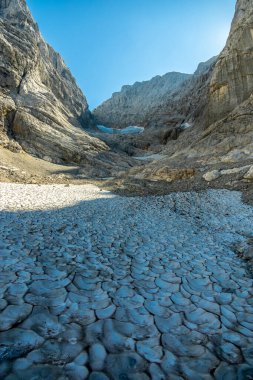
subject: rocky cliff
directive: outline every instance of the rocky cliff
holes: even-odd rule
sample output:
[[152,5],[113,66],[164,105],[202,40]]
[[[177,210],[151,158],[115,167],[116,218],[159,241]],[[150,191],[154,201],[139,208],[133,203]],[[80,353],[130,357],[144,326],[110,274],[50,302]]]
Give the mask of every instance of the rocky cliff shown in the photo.
[[120,92],[114,93],[111,98],[103,103],[92,112],[95,118],[95,123],[114,128],[123,128],[132,125],[136,125],[145,126],[151,122],[152,116],[158,109],[162,105],[169,101],[179,91],[181,91],[186,82],[191,78],[191,75],[174,72],[161,76],[157,76],[148,81],[140,82],[136,82],[133,86],[127,85],[123,86]]
[[[143,83],[138,83],[132,86],[124,86],[121,92],[114,94],[112,98],[105,102],[94,111],[95,120],[105,124],[121,127],[131,123],[147,127],[155,127],[163,136],[165,129],[170,127],[166,135],[170,136],[171,132],[170,128],[177,128],[181,123],[188,122],[194,126],[176,141],[169,141],[165,151],[166,155],[180,154],[187,151],[191,155],[212,155],[216,154],[237,157],[241,157],[241,153],[246,156],[251,156],[252,148],[252,105],[253,79],[253,0],[237,0],[236,9],[229,36],[225,47],[220,55],[199,66],[196,72],[192,76],[170,73]],[[154,131],[150,130],[149,137],[153,142]],[[163,86],[164,81],[167,85]]]
[[60,55],[53,50],[42,38],[37,25],[34,21],[26,4],[25,0],[0,0],[0,115],[0,144],[8,148],[15,150],[22,148],[29,153],[53,162],[84,162],[100,151],[106,150],[107,146],[99,140],[89,136],[82,128],[90,124],[90,114],[86,100]]
[[[186,81],[176,96],[162,107],[167,120],[180,114],[185,117],[184,121],[192,121],[192,127],[185,130],[181,134],[177,135],[177,139],[168,138],[164,147],[160,146],[160,153],[162,153],[162,159],[147,163],[144,167],[131,170],[131,174],[137,178],[160,179],[171,181],[184,179],[186,174],[190,179],[184,188],[188,189],[197,176],[197,186],[201,187],[201,180],[214,181],[217,186],[229,186],[234,189],[241,183],[244,189],[251,177],[246,172],[253,163],[253,26],[253,0],[237,0],[236,9],[229,36],[225,47],[219,56],[205,68],[203,73],[199,73]],[[158,107],[153,116],[158,119],[157,131],[164,131]],[[166,135],[171,137],[171,131]],[[178,129],[175,125],[173,131]],[[154,132],[151,136],[153,141]]]
[[253,6],[253,0],[237,0],[236,9],[229,36],[225,47],[219,56],[212,73],[204,106],[201,115],[201,122],[189,135],[190,146],[187,147],[191,155],[210,155],[217,160],[219,156],[223,161],[253,158],[253,126],[252,122],[253,112]]
[[137,125],[147,127],[156,127],[173,126],[190,119],[194,119],[202,105],[203,101],[207,94],[207,83],[210,77],[210,73],[216,60],[216,56],[208,61],[200,64],[193,75],[174,72],[165,74],[164,76],[156,76],[149,81],[141,82],[137,82],[131,86],[123,86],[120,92],[114,93],[112,97],[103,103],[92,112],[96,123],[118,128],[123,128],[129,125]]
[[249,98],[253,90],[253,0],[238,0],[237,2],[235,15],[233,20],[229,37],[226,45],[219,57],[214,70],[211,80],[209,92],[208,112],[209,114],[208,123],[216,121],[227,115],[239,105]]

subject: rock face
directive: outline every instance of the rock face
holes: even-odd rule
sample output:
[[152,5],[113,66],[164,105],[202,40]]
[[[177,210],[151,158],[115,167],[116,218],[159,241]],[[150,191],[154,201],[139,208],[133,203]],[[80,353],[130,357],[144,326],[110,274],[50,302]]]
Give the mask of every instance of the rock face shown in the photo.
[[[193,159],[200,156],[208,156],[228,162],[251,158],[253,157],[253,129],[252,125],[253,105],[253,0],[237,0],[235,14],[226,46],[219,56],[199,66],[193,76],[186,77],[178,75],[181,80],[175,87],[168,85],[164,92],[161,86],[162,78],[171,78],[176,74],[169,74],[159,79],[127,87],[97,108],[94,112],[95,119],[108,125],[111,123],[123,128],[125,122],[133,121],[140,126],[148,127],[141,138],[147,137],[153,145],[155,133],[160,133],[160,142],[166,144],[165,154],[176,159],[180,157]],[[181,123],[190,123],[193,127],[172,139],[174,129],[180,127]]]
[[[252,165],[253,153],[253,126],[252,122],[253,114],[253,0],[237,0],[236,10],[231,29],[225,48],[218,57],[200,66],[193,76],[185,80],[181,86],[174,92],[172,97],[165,97],[163,102],[155,105],[152,111],[154,114],[148,115],[149,123],[140,118],[140,125],[153,128],[146,128],[144,133],[136,139],[145,139],[150,142],[150,149],[156,149],[154,136],[160,135],[160,144],[159,153],[162,149],[163,159],[147,163],[140,168],[134,169],[130,172],[130,176],[137,178],[159,178],[163,180],[171,180],[171,173],[175,168],[180,174],[182,168],[189,169],[204,166],[203,175],[209,172],[226,169],[226,166],[238,162],[241,169],[248,165]],[[109,106],[113,106],[113,102],[110,100],[95,111],[95,115],[107,107],[107,114],[111,112]],[[182,123],[189,124],[193,127],[180,131]],[[124,114],[124,109],[119,106],[119,113]],[[227,167],[229,169],[237,169],[239,165]],[[209,165],[217,165],[213,168],[207,169]],[[162,142],[166,147],[160,146]],[[143,102],[146,100],[143,94]],[[135,99],[132,88],[133,99]],[[246,174],[242,172],[241,177]]]
[[185,82],[191,78],[191,75],[174,72],[163,75],[165,76],[157,76],[148,81],[140,82],[136,82],[133,86],[127,85],[122,87],[121,91],[113,94],[111,98],[100,105],[93,113],[96,123],[99,124],[114,128],[123,128],[132,125],[145,125],[157,108],[160,105],[167,101],[184,86]]
[[194,132],[190,133],[188,141],[191,141],[190,152],[191,155],[209,155],[220,157],[224,162],[237,161],[242,159],[253,158],[253,127],[252,123],[253,111],[253,6],[253,0],[238,0],[236,6],[236,11],[232,24],[230,33],[225,47],[218,59],[211,76],[207,99],[201,117],[201,124],[197,125]]
[[253,90],[253,0],[237,0],[236,10],[227,44],[218,59],[211,80],[209,94],[209,114],[208,123],[219,120],[233,110],[239,105],[249,98]]
[[90,124],[90,114],[86,100],[60,55],[53,50],[42,38],[37,25],[34,21],[26,4],[25,0],[0,0],[0,7],[0,117],[0,136],[2,144],[6,147],[13,145],[6,141],[13,137],[22,147],[27,152],[54,162],[80,162],[99,151],[107,149],[106,145],[97,139],[91,137],[81,129]]
[[206,87],[206,82],[210,76],[209,73],[216,60],[216,56],[208,61],[199,65],[196,71],[193,75],[174,72],[169,73],[162,76],[156,76],[149,81],[141,82],[137,82],[132,86],[123,86],[121,92],[114,93],[111,99],[106,101],[93,111],[94,118],[97,124],[103,124],[110,127],[123,128],[129,125],[135,124],[146,127],[154,126],[177,125],[178,123],[194,117],[193,113],[197,113],[203,101],[203,92]]
[[157,76],[148,81],[142,82],[137,82],[131,86],[123,86],[120,92],[113,93],[112,98],[103,103],[96,109],[93,112],[96,122],[109,126],[117,128],[123,128],[133,124],[136,125],[146,126],[150,119],[152,114],[157,110],[157,106],[169,99],[179,90],[190,77],[190,75],[178,73],[169,73],[161,77]]

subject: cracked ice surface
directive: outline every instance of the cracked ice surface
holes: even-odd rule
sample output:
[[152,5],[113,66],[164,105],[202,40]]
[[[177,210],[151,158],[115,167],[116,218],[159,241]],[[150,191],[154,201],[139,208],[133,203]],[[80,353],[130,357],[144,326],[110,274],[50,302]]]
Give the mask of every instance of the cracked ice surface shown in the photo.
[[119,380],[166,379],[242,379],[253,378],[253,282],[245,264],[233,252],[232,245],[252,236],[253,209],[241,203],[240,194],[223,190],[198,193],[178,193],[161,197],[131,198],[114,196],[93,186],[35,185],[0,184],[0,379],[89,379],[98,380],[115,379]]

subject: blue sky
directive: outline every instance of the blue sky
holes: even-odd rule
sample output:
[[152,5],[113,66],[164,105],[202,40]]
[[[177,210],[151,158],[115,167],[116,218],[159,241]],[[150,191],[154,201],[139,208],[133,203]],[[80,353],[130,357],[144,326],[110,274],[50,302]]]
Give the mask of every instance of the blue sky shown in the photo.
[[122,85],[150,79],[156,75],[161,75],[171,71],[177,71],[191,73],[195,70],[199,62],[204,61],[217,54],[221,51],[227,38],[234,11],[236,0],[65,0],[26,0],[37,22],[44,37],[62,56],[86,96],[91,109],[110,97],[113,92],[119,91]]

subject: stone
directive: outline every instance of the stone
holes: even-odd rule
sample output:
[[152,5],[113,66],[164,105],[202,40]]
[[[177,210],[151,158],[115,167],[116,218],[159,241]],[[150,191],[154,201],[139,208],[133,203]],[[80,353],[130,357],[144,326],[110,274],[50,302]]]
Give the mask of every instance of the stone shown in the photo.
[[104,309],[96,310],[96,315],[98,319],[106,319],[111,318],[114,313],[116,309],[116,306],[113,304],[110,305],[106,308]]
[[31,367],[32,363],[32,362],[27,359],[23,358],[22,359],[18,359],[14,362],[13,367],[13,371],[18,374],[20,370],[21,371],[24,370],[30,367]]
[[220,361],[214,354],[207,350],[201,357],[197,358],[191,358],[184,360],[181,364],[180,362],[180,366],[183,370],[184,374],[190,376],[190,371],[194,371],[194,372],[199,375],[196,376],[204,377],[209,375],[206,375],[210,373],[214,370],[213,369],[218,367]]
[[233,364],[242,363],[243,360],[240,349],[233,344],[228,342],[224,343],[223,343],[220,348],[220,354],[223,360],[229,363]]
[[21,357],[38,347],[41,346],[44,341],[44,339],[32,331],[20,329],[18,328],[14,328],[10,330],[0,333],[0,362],[7,359],[13,359]]
[[189,343],[187,346],[181,339],[181,337],[178,337],[171,334],[163,334],[162,337],[162,342],[165,348],[169,351],[170,351],[176,355],[182,356],[186,356],[197,357],[203,355],[205,351],[205,349],[203,346]]
[[[64,364],[71,363],[83,350],[83,344],[79,342],[73,344],[66,342],[59,342],[55,340],[47,340],[43,345],[40,350],[42,357],[43,363],[60,364]],[[74,365],[78,367],[79,367],[75,362]]]
[[136,353],[130,352],[128,353],[114,354],[109,354],[106,360],[106,367],[107,373],[111,376],[113,380],[128,378],[132,379],[132,375],[139,374],[140,376],[140,380],[142,375],[144,379],[144,373],[147,368],[147,362]]
[[35,311],[22,323],[21,327],[25,329],[32,330],[34,331],[46,339],[48,338],[52,338],[56,337],[61,333],[65,330],[64,329],[62,325],[58,322],[58,318],[54,316],[53,316],[45,309],[40,309],[36,311]]
[[167,318],[162,318],[158,316],[155,317],[155,322],[157,327],[161,333],[167,333],[172,332],[175,327],[182,325],[182,318],[180,314],[178,313],[174,313],[176,314],[172,314],[171,317]]
[[173,371],[177,369],[178,360],[176,356],[171,352],[169,351],[165,351],[165,353],[164,357],[163,357],[161,362],[161,366],[165,374],[169,375],[169,374],[173,373]]
[[217,323],[218,327],[220,324],[218,319],[214,314],[207,312],[200,308],[197,308],[197,309],[191,312],[185,312],[186,317],[189,322],[194,323],[199,325],[209,323],[213,323],[211,322]]
[[111,353],[116,353],[123,350],[134,350],[135,344],[134,340],[131,338],[126,338],[122,335],[116,330],[112,320],[108,319],[109,320],[105,320],[104,326],[104,330],[103,343],[106,349]]
[[221,176],[221,174],[219,170],[213,170],[208,172],[203,175],[203,179],[208,182],[214,181],[215,180]]
[[121,287],[117,290],[115,295],[119,297],[125,298],[129,297],[133,297],[134,296],[134,292],[131,288],[126,286],[123,286]]
[[18,305],[24,303],[23,298],[26,293],[28,289],[27,285],[25,284],[11,284],[8,288],[5,298],[10,304]]
[[93,371],[99,371],[103,370],[105,361],[107,354],[105,349],[103,345],[98,343],[95,343],[90,347],[89,352],[89,363]]
[[186,306],[190,304],[190,302],[187,297],[186,299],[181,293],[174,293],[171,297],[172,302],[177,305],[182,306]]
[[233,297],[231,293],[219,293],[221,294],[216,294],[215,297],[216,301],[221,305],[224,305],[231,304],[231,303],[233,299]]
[[222,333],[222,337],[224,340],[234,344],[235,345],[239,347],[242,347],[247,345],[247,341],[244,336],[236,332],[232,331],[226,331]]
[[66,375],[67,374],[71,379],[76,380],[84,380],[88,378],[89,374],[89,373],[88,369],[84,366],[79,366],[74,363],[70,363],[65,366]]
[[232,323],[237,324],[237,319],[233,311],[229,309],[225,306],[221,306],[221,312],[224,317]]
[[0,313],[0,331],[3,331],[8,330],[13,326],[21,322],[30,314],[32,310],[32,306],[28,304],[24,303],[25,304],[17,305],[10,305],[6,307],[2,313]]
[[215,314],[220,315],[220,307],[216,303],[201,299],[198,305],[198,306],[207,311]]
[[244,176],[245,179],[249,180],[253,180],[253,166],[250,167],[250,168]]
[[235,366],[229,365],[225,362],[221,362],[221,363],[214,373],[214,376],[216,380],[222,379],[223,380],[238,380],[237,373]]
[[162,347],[158,346],[153,346],[149,344],[149,341],[144,341],[142,342],[137,342],[136,347],[138,354],[145,358],[148,361],[152,363],[159,363],[161,362],[161,358],[163,354],[163,352]]
[[77,365],[84,366],[87,364],[88,360],[88,356],[87,352],[81,352],[75,359],[74,361]]
[[149,367],[149,371],[152,380],[165,380],[166,378],[166,377],[165,373],[161,370],[160,366],[154,363],[152,363]]

